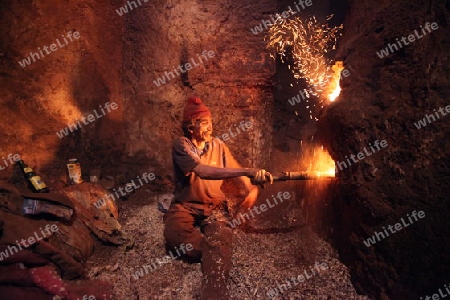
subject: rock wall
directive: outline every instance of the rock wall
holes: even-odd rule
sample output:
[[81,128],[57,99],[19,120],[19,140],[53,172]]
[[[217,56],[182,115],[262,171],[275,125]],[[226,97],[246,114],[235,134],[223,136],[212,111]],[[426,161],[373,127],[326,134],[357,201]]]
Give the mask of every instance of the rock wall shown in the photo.
[[[441,116],[419,130],[415,124],[427,114],[434,114],[441,108],[449,107],[449,60],[450,40],[448,36],[450,13],[450,1],[380,1],[353,1],[345,26],[345,32],[339,45],[337,58],[344,60],[352,75],[341,82],[343,89],[337,102],[328,107],[321,130],[336,162],[346,161],[345,156],[356,155],[366,146],[370,153],[370,144],[377,140],[386,140],[388,146],[356,163],[338,170],[340,186],[329,215],[333,218],[333,238],[345,263],[351,267],[354,281],[358,290],[382,299],[387,295],[394,299],[410,299],[436,293],[449,279],[450,262],[448,254],[450,245],[448,219],[450,208],[448,204],[450,167],[449,116]],[[399,41],[403,44],[399,47],[381,59],[376,52]],[[384,230],[388,233],[384,238],[379,234],[375,245],[366,246],[363,241]],[[424,35],[421,28],[428,22],[436,22],[439,28]],[[415,29],[421,37],[406,45],[400,39],[414,33]],[[424,211],[425,218],[408,218],[414,212]],[[402,228],[393,234],[388,226],[395,226],[398,222]]]
[[[84,167],[108,165],[118,160],[124,144],[122,127],[125,120],[123,116],[122,85],[121,75],[122,57],[121,30],[123,21],[114,15],[114,5],[107,3],[89,3],[82,1],[72,1],[65,3],[51,1],[29,1],[23,2],[3,1],[0,13],[2,24],[0,31],[1,99],[0,108],[1,116],[0,133],[3,140],[0,151],[1,155],[6,157],[9,153],[18,154],[31,166],[37,169],[44,179],[53,178],[65,179],[65,163],[68,158],[76,157],[80,159]],[[0,179],[8,179],[14,170],[11,166],[0,172]],[[117,109],[105,109],[106,102],[117,103]],[[73,123],[72,132],[66,126]],[[61,139],[56,133],[62,134]],[[61,133],[65,129],[69,131]]]
[[[262,139],[271,128],[272,86],[270,78],[274,72],[274,63],[264,51],[263,35],[254,35],[250,30],[252,24],[257,23],[264,17],[263,12],[274,9],[270,1],[264,1],[257,4],[249,1],[231,3],[227,1],[187,2],[176,1],[170,5],[165,1],[154,1],[146,3],[126,15],[126,23],[124,49],[124,65],[128,66],[124,71],[124,93],[125,109],[124,113],[129,121],[125,127],[129,139],[126,150],[127,155],[141,158],[147,164],[158,168],[158,174],[171,174],[171,149],[173,138],[181,134],[181,124],[183,108],[188,97],[192,95],[198,95],[212,111],[214,126],[213,136],[221,136],[227,132],[226,142],[240,162],[246,166],[264,165],[269,158],[270,139]],[[236,130],[235,125],[239,125],[243,121],[252,123],[252,127],[244,132]]]
[[[234,134],[226,141],[237,158],[245,166],[264,166],[268,160],[271,140],[261,138],[271,131],[271,114],[273,102],[271,77],[274,72],[274,63],[264,51],[263,34],[256,35],[251,32],[251,27],[276,10],[273,1],[230,3],[226,1],[198,3],[193,1],[112,1],[93,4],[78,0],[63,4],[53,1],[33,1],[24,5],[6,0],[0,11],[3,26],[0,30],[2,99],[0,110],[3,116],[0,132],[5,141],[2,146],[1,155],[18,154],[45,178],[65,179],[65,160],[75,157],[81,161],[84,177],[88,179],[89,171],[94,168],[101,168],[104,175],[113,175],[121,182],[151,170],[161,179],[172,174],[171,155],[172,140],[180,133],[182,110],[187,97],[198,94],[210,108],[214,117],[215,135],[219,136],[230,131]],[[59,138],[56,133],[78,122],[79,128]],[[252,128],[238,134],[236,128],[242,121],[252,123]],[[18,62],[42,50],[41,57],[34,55],[30,65],[21,66]],[[0,172],[0,179],[9,179],[12,173],[10,169]],[[108,112],[105,107],[107,102],[117,102],[117,108]],[[94,113],[95,108],[98,115],[93,122],[82,118]],[[70,41],[66,35],[70,32],[79,32],[79,37]],[[167,73],[166,84],[154,84]],[[190,70],[185,70],[188,62],[192,65]],[[53,42],[55,51],[48,50]]]

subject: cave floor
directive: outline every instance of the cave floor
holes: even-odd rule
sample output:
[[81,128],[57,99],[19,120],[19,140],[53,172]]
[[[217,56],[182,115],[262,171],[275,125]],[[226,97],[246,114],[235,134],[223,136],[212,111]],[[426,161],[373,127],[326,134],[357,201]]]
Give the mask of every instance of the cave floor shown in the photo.
[[[247,233],[235,228],[233,255],[233,265],[228,283],[232,299],[270,299],[268,292],[274,293],[278,285],[285,284],[282,294],[278,288],[279,295],[273,299],[370,299],[365,296],[358,295],[350,280],[349,270],[338,259],[336,251],[326,242],[313,233],[306,225],[289,232],[264,234],[258,233]],[[134,239],[134,246],[130,249],[102,245],[98,247],[87,263],[88,277],[104,280],[111,283],[118,299],[198,299],[200,292],[202,274],[200,264],[189,264],[182,261],[170,259],[168,263],[160,265],[152,271],[143,272],[143,277],[136,279],[132,275],[145,265],[150,265],[152,260],[163,259],[166,254],[164,250],[162,213],[157,209],[157,198],[169,195],[157,194],[147,189],[133,195],[126,201],[119,200],[120,220],[124,232]],[[299,283],[297,275],[304,275],[304,281]],[[327,268],[315,266],[316,262]],[[292,277],[298,280],[293,282]],[[290,287],[286,284],[290,281]]]

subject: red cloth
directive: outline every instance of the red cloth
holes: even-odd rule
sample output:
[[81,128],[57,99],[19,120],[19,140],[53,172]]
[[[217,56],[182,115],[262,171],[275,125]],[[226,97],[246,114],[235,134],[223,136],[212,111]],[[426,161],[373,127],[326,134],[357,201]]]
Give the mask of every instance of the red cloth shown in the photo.
[[31,273],[34,284],[50,294],[55,295],[59,295],[64,297],[68,297],[68,289],[66,285],[62,280],[57,273],[55,267],[46,266],[44,267],[40,267],[31,269]]
[[56,271],[55,267],[51,265],[43,267],[39,267],[30,269],[26,268],[21,268],[18,264],[0,265],[0,299],[28,300],[29,299],[44,300],[49,300],[53,299],[53,295],[58,295],[62,298],[70,300],[75,300],[82,299],[84,295],[93,296],[98,300],[109,300],[113,296],[112,287],[109,283],[97,280],[82,280],[72,281],[62,280]]
[[[47,265],[50,261],[41,255],[32,251],[27,249],[23,249],[17,253],[13,252],[13,254],[8,250],[8,246],[13,247],[13,246],[17,247],[17,245],[11,245],[3,243],[0,243],[0,264],[9,264],[20,263],[24,264],[28,266],[42,266]],[[2,256],[1,253],[5,253]]]
[[210,111],[202,101],[199,97],[192,97],[188,98],[187,103],[184,109],[183,120],[184,121],[189,121],[193,119],[198,119],[202,117],[206,117],[211,116],[211,112]]
[[28,269],[22,265],[16,264],[10,264],[6,265],[0,264],[0,287],[3,285],[15,285],[26,286],[30,287],[34,286],[34,281],[29,269]]
[[[2,256],[3,259],[0,263],[0,299],[29,300],[27,299],[46,300],[52,300],[54,295],[59,295],[65,297],[65,299],[72,300],[82,299],[84,295],[91,295],[95,296],[97,300],[102,300],[111,299],[112,294],[112,286],[108,283],[96,280],[82,280],[72,281],[62,280],[56,270],[56,266],[51,262],[53,261],[63,269],[70,268],[70,264],[57,253],[54,250],[47,242],[40,241],[39,245],[42,249],[45,255],[36,253],[30,250],[24,249],[8,257]],[[0,244],[0,251],[8,251],[6,244]],[[78,274],[74,271],[72,275]]]
[[53,295],[48,294],[38,288],[34,287],[10,286],[12,285],[6,286],[0,286],[0,294],[1,299],[27,300],[33,299],[34,300],[53,300]]

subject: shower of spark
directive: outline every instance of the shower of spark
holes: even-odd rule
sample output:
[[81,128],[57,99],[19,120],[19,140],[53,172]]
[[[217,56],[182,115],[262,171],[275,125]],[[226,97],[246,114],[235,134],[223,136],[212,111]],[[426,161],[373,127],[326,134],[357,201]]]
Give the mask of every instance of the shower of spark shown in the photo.
[[[298,17],[290,19],[283,19],[276,23],[270,28],[266,37],[267,43],[266,48],[270,50],[273,58],[279,54],[284,63],[288,54],[293,57],[293,68],[289,67],[293,73],[294,78],[304,78],[310,86],[311,94],[318,97],[323,102],[325,98],[331,101],[335,100],[339,92],[339,76],[336,77],[336,72],[331,66],[331,61],[324,56],[329,51],[334,50],[337,40],[342,34],[343,25],[331,28],[326,24],[320,24],[314,16],[306,19],[302,19]],[[326,19],[328,20],[333,16],[330,16]]]
[[[311,106],[316,105],[309,101],[310,95],[314,96],[318,98],[318,103],[322,106],[334,101],[339,96],[340,90],[339,82],[340,78],[340,73],[344,69],[342,61],[338,61],[334,64],[326,55],[329,51],[335,50],[337,40],[342,34],[343,25],[331,28],[326,24],[319,23],[314,16],[309,18],[303,19],[299,17],[283,19],[271,26],[266,36],[267,48],[270,52],[273,58],[279,56],[283,62],[289,62],[288,67],[293,74],[294,78],[298,79],[304,78],[309,86],[306,102],[306,109],[309,109],[310,119],[318,120],[317,116],[313,116],[313,110]],[[303,151],[304,155],[300,164],[308,164],[308,171],[315,173],[318,176],[336,176],[335,163],[329,153],[321,147],[311,144],[313,151]],[[316,182],[313,184],[325,184]],[[332,19],[330,15],[327,20]]]

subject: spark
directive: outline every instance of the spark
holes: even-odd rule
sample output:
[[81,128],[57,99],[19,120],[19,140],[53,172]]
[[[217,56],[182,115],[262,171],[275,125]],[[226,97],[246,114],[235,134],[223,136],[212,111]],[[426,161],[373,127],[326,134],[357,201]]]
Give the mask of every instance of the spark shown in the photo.
[[[330,28],[327,24],[320,24],[314,16],[309,18],[303,19],[299,17],[283,19],[271,26],[265,38],[267,43],[266,48],[271,52],[270,56],[274,58],[277,56],[281,58],[282,62],[288,62],[287,58],[293,58],[288,67],[292,73],[294,78],[299,79],[304,78],[310,87],[309,94],[319,98],[319,102],[334,101],[339,93],[339,76],[335,76],[337,72],[330,59],[325,58],[325,54],[332,50],[334,50],[338,39],[342,34],[343,25]],[[331,20],[332,15],[329,15],[326,20]]]

